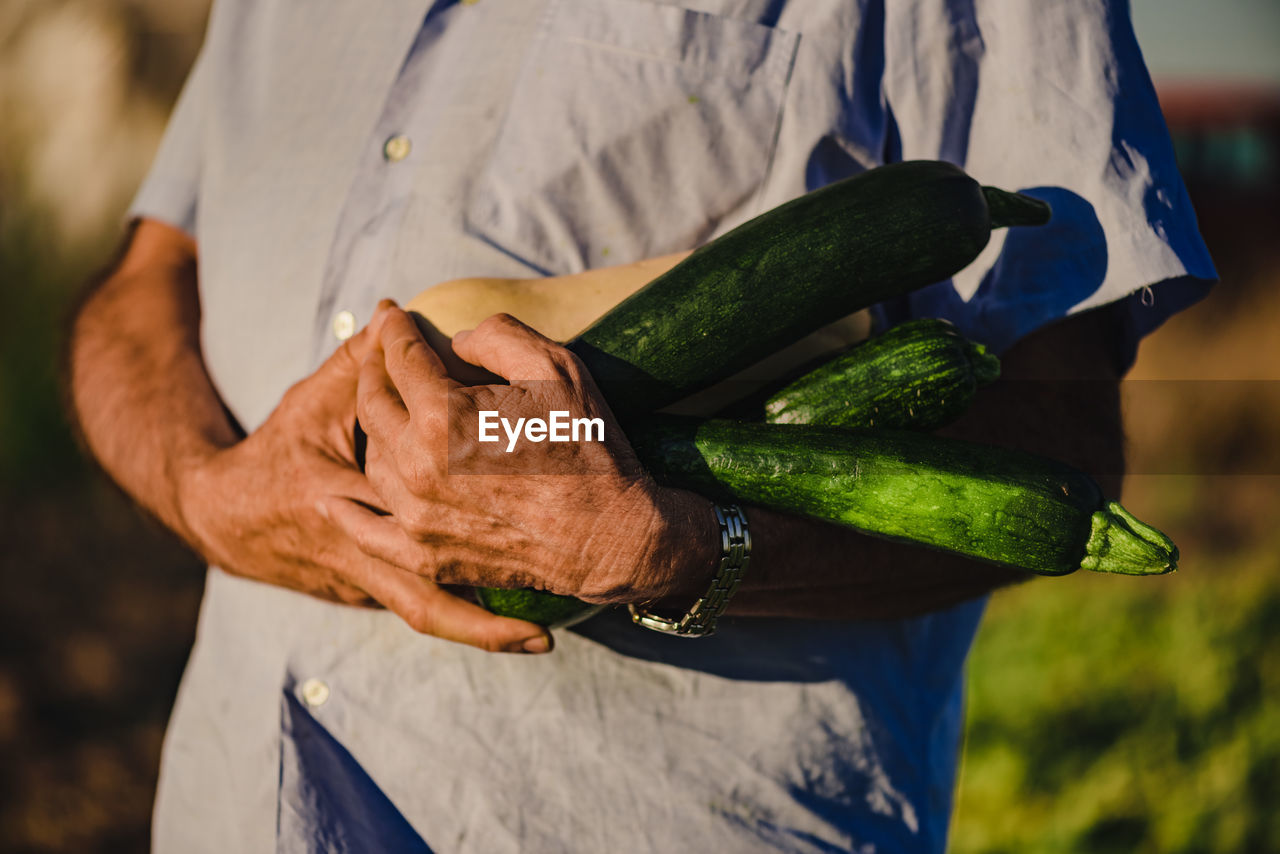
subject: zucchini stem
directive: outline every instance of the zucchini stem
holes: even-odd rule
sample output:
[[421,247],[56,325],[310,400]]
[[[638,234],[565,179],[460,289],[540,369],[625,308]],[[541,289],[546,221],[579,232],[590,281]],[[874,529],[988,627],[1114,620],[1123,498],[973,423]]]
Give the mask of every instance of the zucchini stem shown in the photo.
[[1006,227],[1028,225],[1045,225],[1051,220],[1051,208],[1046,202],[1023,194],[1005,191],[994,187],[983,186],[982,190],[988,207],[991,229]]
[[1179,552],[1172,540],[1160,531],[1138,520],[1117,502],[1111,500],[1105,508],[1092,514],[1092,528],[1085,555],[1081,562],[1081,568],[1094,571],[1133,575],[1145,575],[1162,574],[1176,570]]
[[976,383],[980,386],[988,385],[1000,377],[1001,365],[999,358],[988,352],[984,345],[974,342],[969,342],[969,359]]

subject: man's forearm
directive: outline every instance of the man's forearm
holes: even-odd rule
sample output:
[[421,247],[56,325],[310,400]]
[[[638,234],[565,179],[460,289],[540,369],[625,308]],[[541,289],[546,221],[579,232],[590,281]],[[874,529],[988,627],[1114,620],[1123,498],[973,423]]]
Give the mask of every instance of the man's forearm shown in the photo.
[[[831,618],[891,618],[924,613],[984,594],[994,588],[1027,577],[1024,573],[924,548],[885,541],[836,526],[756,508],[748,510],[755,545],[751,568],[730,610],[734,614]],[[1030,451],[1065,461],[1093,475],[1108,496],[1118,496],[1123,468],[1123,446],[1117,373],[1112,354],[1115,333],[1109,308],[1064,320],[1025,339],[1005,354],[1003,380],[982,392],[968,414],[941,434]]]
[[379,500],[355,466],[352,434],[357,373],[367,353],[365,329],[348,339],[314,372],[292,386],[266,421],[246,437],[228,414],[206,371],[199,340],[200,315],[195,243],[181,232],[148,219],[140,222],[121,262],[87,298],[75,318],[69,352],[70,394],[85,442],[106,470],[136,501],[178,534],[211,563],[228,572],[340,603],[387,606],[415,629],[490,650],[543,653],[551,648],[544,629],[526,622],[497,617],[455,597],[428,580],[368,557],[317,509],[318,502],[340,496],[374,508]]
[[148,220],[137,225],[119,263],[85,299],[73,323],[69,352],[70,394],[83,438],[106,472],[134,499],[189,542],[194,540],[179,508],[178,483],[182,469],[237,441],[238,435],[207,375],[200,351],[199,332],[200,315],[194,242],[177,230]]

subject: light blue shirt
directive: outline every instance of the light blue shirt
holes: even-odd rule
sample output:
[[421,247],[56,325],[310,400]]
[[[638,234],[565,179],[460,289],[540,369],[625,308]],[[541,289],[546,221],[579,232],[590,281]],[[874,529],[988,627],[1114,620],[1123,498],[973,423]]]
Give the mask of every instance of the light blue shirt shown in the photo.
[[[984,183],[1041,195],[1055,207],[1051,226],[998,234],[981,259],[955,278],[878,309],[881,319],[942,314],[997,350],[1066,313],[1124,300],[1134,347],[1139,336],[1203,293],[1213,277],[1122,2],[959,0],[685,0],[681,5],[635,0],[364,0],[219,0],[203,48],[133,212],[179,224],[198,238],[206,363],[222,396],[247,430],[260,424],[288,386],[312,370],[385,294],[405,301],[430,284],[465,275],[561,274],[686,249],[807,190],[893,159],[952,159]],[[559,635],[557,652],[545,657],[496,656],[414,633],[392,614],[346,608],[210,570],[197,639],[166,738],[154,826],[158,852],[366,851],[509,852],[578,851],[943,851],[963,714],[963,663],[984,604],[979,600],[917,619],[876,622],[725,619],[717,636],[696,642],[649,633],[612,612]]]

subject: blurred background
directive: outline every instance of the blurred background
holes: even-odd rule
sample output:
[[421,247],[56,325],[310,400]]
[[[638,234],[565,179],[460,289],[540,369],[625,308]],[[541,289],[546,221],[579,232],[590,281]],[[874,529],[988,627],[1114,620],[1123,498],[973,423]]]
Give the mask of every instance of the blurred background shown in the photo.
[[[1131,511],[1168,531],[1183,549],[1182,572],[1158,579],[1103,578],[1086,573],[1032,582],[995,595],[971,659],[968,719],[952,851],[1280,852],[1280,487],[1280,4],[1272,0],[1132,0],[1134,17],[1205,236],[1223,279],[1215,294],[1146,340],[1125,390],[1132,471],[1123,498]],[[104,262],[119,236],[122,213],[147,166],[171,104],[199,45],[209,0],[3,0],[0,4],[0,543],[0,850],[83,852],[144,850],[163,727],[193,634],[203,575],[198,563],[162,531],[141,518],[83,462],[63,421],[56,384],[56,355],[65,316],[81,284]]]

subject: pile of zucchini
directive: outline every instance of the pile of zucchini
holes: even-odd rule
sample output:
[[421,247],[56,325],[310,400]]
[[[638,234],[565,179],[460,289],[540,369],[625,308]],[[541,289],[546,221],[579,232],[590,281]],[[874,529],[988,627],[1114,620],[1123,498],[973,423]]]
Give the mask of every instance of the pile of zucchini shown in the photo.
[[[650,414],[741,370],[836,318],[949,277],[973,261],[987,243],[993,228],[1043,224],[1049,220],[1049,207],[1036,199],[980,185],[958,168],[942,162],[914,161],[876,168],[786,203],[716,239],[612,309],[566,346],[584,361],[648,470],[661,482],[713,497],[810,516],[873,534],[1045,575],[1064,575],[1080,568],[1139,576],[1174,570],[1178,552],[1169,538],[1104,498],[1092,478],[1062,463],[1022,452],[938,437],[925,432],[953,420],[967,408],[978,388],[999,376],[999,360],[939,319],[909,321],[850,350],[772,394],[759,422],[663,417]],[[484,589],[478,597],[492,611],[549,625],[564,625],[592,606],[546,592]]]

